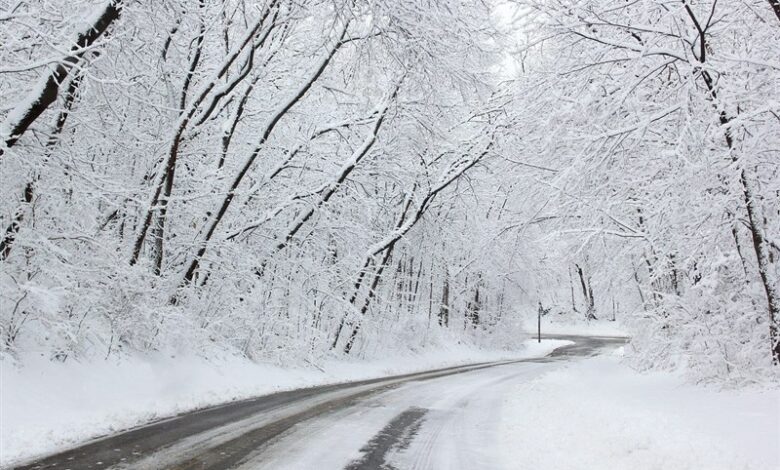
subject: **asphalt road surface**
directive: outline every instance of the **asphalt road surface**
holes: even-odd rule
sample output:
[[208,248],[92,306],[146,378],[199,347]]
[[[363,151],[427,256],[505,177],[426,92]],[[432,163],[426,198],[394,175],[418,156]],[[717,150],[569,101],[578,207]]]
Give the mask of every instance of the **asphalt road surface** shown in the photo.
[[20,470],[43,469],[209,469],[342,469],[355,470],[384,469],[493,468],[489,451],[492,438],[488,426],[499,412],[502,396],[511,384],[532,379],[573,358],[591,356],[618,347],[626,341],[621,338],[554,335],[546,337],[575,341],[543,358],[476,364],[366,381],[288,391],[195,411],[90,442],[79,447],[16,467]]

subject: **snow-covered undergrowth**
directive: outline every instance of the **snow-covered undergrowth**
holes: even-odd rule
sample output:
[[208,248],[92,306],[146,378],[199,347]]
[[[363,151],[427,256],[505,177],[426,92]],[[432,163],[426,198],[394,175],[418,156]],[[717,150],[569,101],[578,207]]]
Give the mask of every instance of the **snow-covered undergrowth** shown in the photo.
[[[718,318],[710,318],[685,308],[672,308],[663,311],[666,319],[659,312],[648,318],[637,314],[632,320],[632,342],[626,349],[626,362],[639,371],[652,370],[683,371],[690,382],[703,383],[712,383],[731,388],[747,386],[780,385],[780,368],[773,366],[768,328],[763,328],[766,324],[760,313],[748,308],[743,309],[723,303],[723,310],[729,313]],[[703,299],[701,305],[710,305],[714,310],[715,306],[711,300]],[[673,324],[688,325],[681,329],[673,328]]]
[[28,359],[23,368],[16,368],[5,362],[1,367],[2,393],[0,397],[0,466],[27,457],[61,449],[85,440],[186,411],[220,403],[284,390],[331,383],[359,380],[463,364],[514,358],[544,356],[567,341],[546,340],[541,344],[528,340],[516,351],[491,351],[463,345],[372,360],[331,360],[316,366],[284,367],[251,361],[241,357],[224,357],[218,360],[206,360],[199,357],[172,357],[163,355],[129,356],[118,362],[113,360],[82,363],[71,361],[62,364],[49,361]]
[[653,470],[659,469],[762,470],[780,468],[780,395],[777,390],[719,390],[687,385],[679,375],[660,372],[640,374],[620,363],[618,356],[589,359],[573,363],[527,383],[519,384],[513,394],[507,396],[502,415],[501,449],[507,468],[532,468],[536,470],[612,469]]

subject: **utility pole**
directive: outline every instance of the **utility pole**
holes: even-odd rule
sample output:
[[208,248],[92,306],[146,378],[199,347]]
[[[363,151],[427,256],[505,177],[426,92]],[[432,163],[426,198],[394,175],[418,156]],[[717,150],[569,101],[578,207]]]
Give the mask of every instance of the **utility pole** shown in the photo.
[[537,318],[537,333],[538,343],[541,343],[541,320],[542,310],[543,310],[541,302],[539,302],[539,306]]

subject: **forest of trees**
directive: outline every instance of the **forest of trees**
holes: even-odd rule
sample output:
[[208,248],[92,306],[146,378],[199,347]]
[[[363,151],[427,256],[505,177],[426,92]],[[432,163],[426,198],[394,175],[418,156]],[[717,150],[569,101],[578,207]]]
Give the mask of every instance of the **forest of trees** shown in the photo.
[[522,319],[542,305],[553,315],[582,320],[618,320],[633,336],[627,359],[639,368],[688,366],[696,378],[746,382],[779,373],[780,347],[780,2],[773,0],[495,0],[195,0],[0,0],[0,322],[3,357],[21,358],[30,351],[61,361],[155,351],[232,352],[257,360],[289,361],[348,355],[370,356],[460,342],[507,348],[522,338]]

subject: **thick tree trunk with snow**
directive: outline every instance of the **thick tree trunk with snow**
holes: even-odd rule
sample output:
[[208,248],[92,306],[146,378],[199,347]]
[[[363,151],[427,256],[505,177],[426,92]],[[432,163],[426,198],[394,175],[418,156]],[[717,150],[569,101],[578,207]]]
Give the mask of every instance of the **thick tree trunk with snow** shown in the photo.
[[[16,210],[12,217],[11,223],[6,228],[0,240],[0,261],[5,260],[9,256],[17,235],[22,225],[26,213],[30,211],[35,197],[35,186],[39,178],[37,173],[26,183],[21,200],[21,204]],[[78,89],[82,80],[82,75],[77,75],[70,80],[62,108],[56,119],[53,130],[46,144],[44,162],[48,161],[54,148],[58,143],[77,95]]]
[[[86,53],[94,44],[119,17],[124,6],[124,0],[110,0],[101,7],[89,21],[89,27],[84,31],[77,33],[74,44],[69,47],[70,53],[54,66],[48,74],[41,76],[37,84],[11,112],[7,115],[5,120],[0,126],[0,135],[7,149],[14,146],[31,125],[41,116],[58,97],[60,86],[67,82],[67,77]],[[0,145],[0,158],[6,150]]]
[[12,221],[7,227],[0,240],[0,261],[4,260],[10,255],[11,249],[15,241],[24,219],[24,215],[33,201],[35,191],[33,182],[29,181],[25,186],[20,207],[16,211],[12,216]]
[[780,0],[767,0],[774,12],[778,20],[780,21]]

